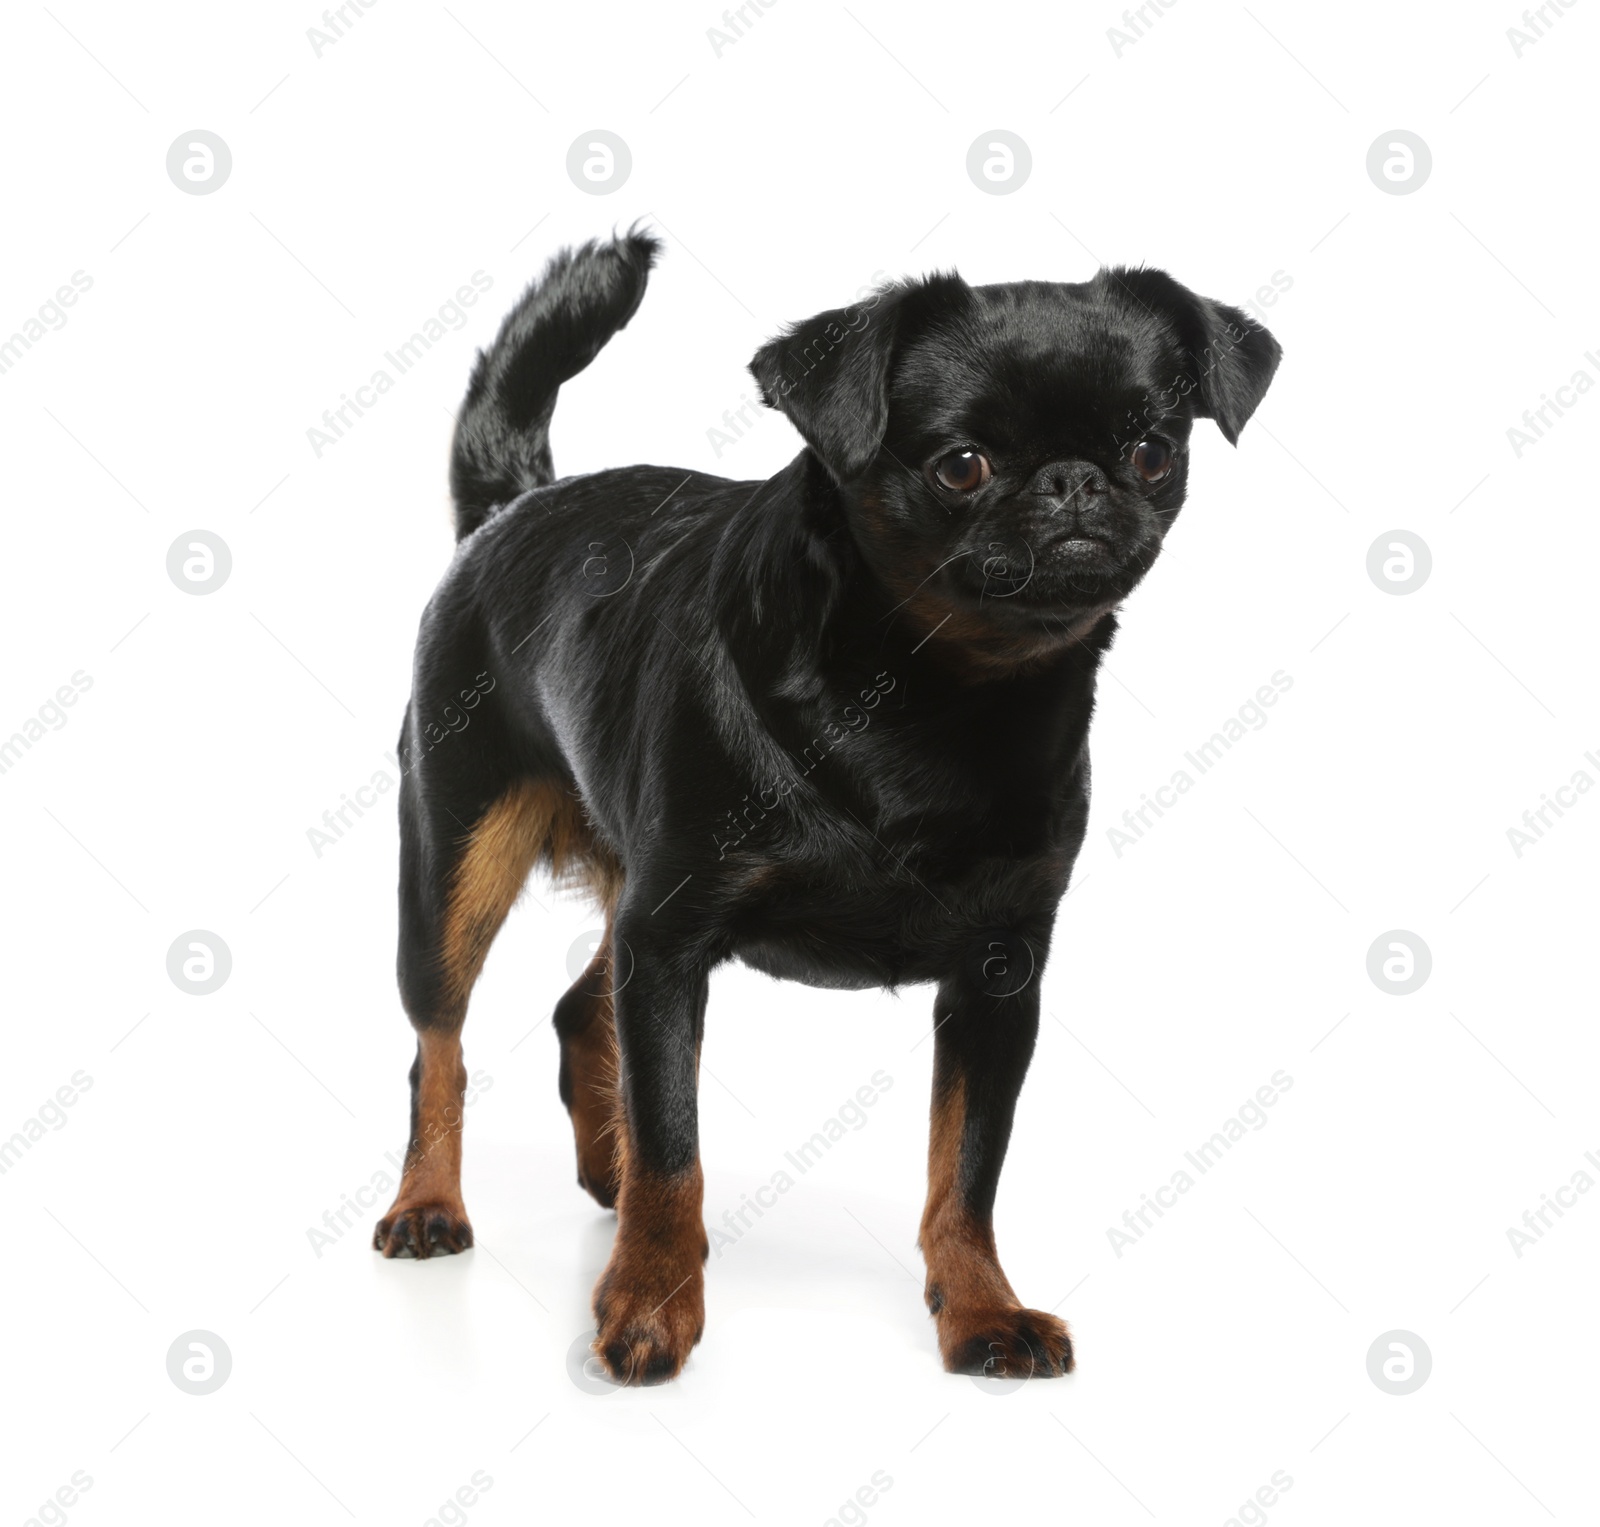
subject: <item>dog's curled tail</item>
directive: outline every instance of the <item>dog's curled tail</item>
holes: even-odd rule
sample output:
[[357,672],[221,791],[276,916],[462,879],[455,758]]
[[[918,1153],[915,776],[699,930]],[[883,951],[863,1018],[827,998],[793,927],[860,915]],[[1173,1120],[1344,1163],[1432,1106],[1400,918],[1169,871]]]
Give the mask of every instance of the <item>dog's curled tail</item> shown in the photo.
[[549,446],[549,425],[560,386],[588,366],[605,343],[630,320],[639,305],[660,244],[652,234],[635,229],[606,242],[593,241],[557,253],[504,320],[493,344],[478,355],[456,426],[450,468],[457,539],[470,535],[494,510],[522,492],[555,480]]

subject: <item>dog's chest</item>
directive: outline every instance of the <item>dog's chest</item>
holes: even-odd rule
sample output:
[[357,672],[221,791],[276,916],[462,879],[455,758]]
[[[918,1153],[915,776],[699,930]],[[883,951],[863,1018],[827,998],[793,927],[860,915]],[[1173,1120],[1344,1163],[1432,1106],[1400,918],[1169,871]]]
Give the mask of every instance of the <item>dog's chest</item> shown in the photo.
[[849,849],[822,855],[773,853],[743,872],[733,931],[734,952],[746,963],[773,975],[822,987],[861,988],[940,979],[960,962],[967,947],[987,933],[1046,923],[1065,886],[1078,840],[1071,830],[1058,836],[1041,833],[1026,845],[971,837],[858,833]]
[[897,689],[874,711],[856,717],[858,730],[788,750],[799,761],[795,786],[753,794],[728,820],[729,836],[719,842],[728,874],[730,952],[768,973],[826,987],[870,987],[944,978],[975,941],[998,929],[1047,933],[1082,838],[1087,812],[1087,693],[1062,681],[984,708],[972,701],[906,706]]

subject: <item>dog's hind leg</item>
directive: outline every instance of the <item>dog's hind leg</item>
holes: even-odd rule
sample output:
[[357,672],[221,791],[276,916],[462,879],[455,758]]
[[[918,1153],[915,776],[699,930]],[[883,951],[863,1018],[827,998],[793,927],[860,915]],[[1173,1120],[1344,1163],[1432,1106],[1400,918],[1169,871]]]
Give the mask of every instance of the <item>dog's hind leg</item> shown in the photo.
[[492,775],[482,751],[469,755],[461,743],[445,743],[462,751],[446,760],[456,772],[447,775],[429,755],[402,779],[399,979],[403,1004],[417,1034],[417,1057],[411,1069],[411,1126],[402,1179],[395,1201],[376,1226],[374,1244],[387,1257],[460,1252],[474,1243],[460,1188],[465,1069],[460,1037],[470,994],[492,942],[537,859],[555,856],[576,806],[560,782]]
[[618,1190],[620,1137],[619,1057],[614,1016],[614,989],[631,975],[625,955],[623,970],[616,970],[612,927],[610,919],[592,960],[554,1009],[553,1024],[560,1041],[559,1093],[572,1119],[576,1145],[578,1182],[605,1208],[614,1207]]

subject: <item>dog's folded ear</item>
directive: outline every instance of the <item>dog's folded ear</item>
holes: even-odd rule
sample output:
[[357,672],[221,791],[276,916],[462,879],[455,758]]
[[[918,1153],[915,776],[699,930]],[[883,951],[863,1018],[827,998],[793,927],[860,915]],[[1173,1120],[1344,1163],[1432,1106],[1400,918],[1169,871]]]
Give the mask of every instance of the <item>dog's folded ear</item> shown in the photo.
[[879,287],[848,307],[826,311],[792,326],[758,351],[749,364],[766,405],[783,412],[840,484],[860,476],[875,460],[887,427],[889,374],[898,336],[925,310],[947,309],[968,299],[971,290],[953,273]]
[[891,357],[897,293],[892,289],[877,291],[851,307],[829,310],[792,326],[761,348],[748,367],[759,385],[763,402],[784,414],[841,484],[859,476],[875,460],[887,423],[887,383]]
[[1101,270],[1094,280],[1174,325],[1184,355],[1183,374],[1175,379],[1178,389],[1194,399],[1196,416],[1214,419],[1225,438],[1233,445],[1264,396],[1281,359],[1281,347],[1269,331],[1239,309],[1197,295],[1161,270],[1115,267]]

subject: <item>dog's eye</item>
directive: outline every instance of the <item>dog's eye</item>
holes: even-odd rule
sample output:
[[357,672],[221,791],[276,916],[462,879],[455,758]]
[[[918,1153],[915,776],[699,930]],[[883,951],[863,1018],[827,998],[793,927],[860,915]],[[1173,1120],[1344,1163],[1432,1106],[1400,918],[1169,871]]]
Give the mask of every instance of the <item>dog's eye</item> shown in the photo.
[[971,450],[950,452],[936,462],[933,469],[936,480],[944,487],[952,491],[966,493],[974,491],[989,481],[992,474],[990,463],[981,453]]
[[1132,466],[1146,482],[1155,483],[1165,478],[1173,468],[1174,456],[1171,447],[1161,440],[1151,438],[1139,441],[1134,447],[1131,456]]

